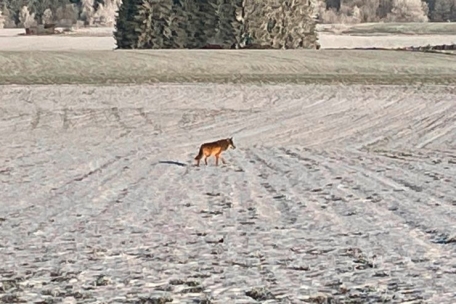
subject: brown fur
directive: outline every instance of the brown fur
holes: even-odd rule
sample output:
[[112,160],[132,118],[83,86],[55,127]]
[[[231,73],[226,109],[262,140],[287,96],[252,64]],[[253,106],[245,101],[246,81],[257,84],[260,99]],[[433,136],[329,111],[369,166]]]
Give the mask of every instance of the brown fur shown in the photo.
[[200,161],[203,156],[205,157],[204,159],[206,166],[207,164],[207,158],[212,155],[214,155],[216,159],[216,166],[218,166],[218,162],[219,158],[222,160],[223,164],[227,164],[226,163],[222,156],[221,158],[221,153],[226,150],[230,147],[235,150],[235,147],[231,136],[231,138],[223,139],[216,141],[207,143],[203,143],[200,147],[199,152],[195,159],[197,162],[196,166],[199,166]]

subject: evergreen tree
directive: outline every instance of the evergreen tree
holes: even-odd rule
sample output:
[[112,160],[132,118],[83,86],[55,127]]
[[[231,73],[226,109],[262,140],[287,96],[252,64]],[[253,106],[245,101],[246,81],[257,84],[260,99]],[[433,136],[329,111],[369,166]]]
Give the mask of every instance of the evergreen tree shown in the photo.
[[247,32],[245,20],[245,0],[231,0],[234,10],[234,19],[232,22],[233,29],[235,38],[236,48],[238,48],[244,46],[246,42],[247,38]]
[[185,23],[186,21],[185,30],[187,39],[185,45],[186,48],[199,48],[203,46],[200,30],[200,23],[198,19],[199,17],[199,6],[196,0],[182,0],[182,8],[185,13]]
[[168,24],[169,31],[168,29],[169,37],[167,43],[167,47],[172,48],[178,48],[180,49],[187,48],[188,40],[188,31],[186,30],[188,23],[188,14],[184,9],[183,0],[174,0],[174,4],[171,12],[169,16],[166,21],[167,26]]
[[197,20],[200,37],[199,41],[201,44],[201,46],[208,44],[216,43],[216,36],[219,16],[217,14],[217,4],[218,0],[198,0],[199,10],[197,16]]
[[253,43],[274,48],[316,48],[318,44],[315,27],[313,2],[306,0],[289,0],[285,1],[277,0],[265,0],[260,3],[253,0],[246,1],[245,13],[246,12],[247,33],[252,37]]
[[216,36],[216,43],[221,45],[225,48],[230,48],[234,44],[240,44],[240,39],[238,38],[241,22],[236,19],[236,9],[237,1],[229,0],[218,0],[218,6],[216,12],[218,16],[218,20]]
[[317,37],[315,32],[314,9],[311,5],[316,1],[302,0],[290,0],[284,1],[272,0],[257,1],[253,0],[125,0],[122,4],[117,18],[115,35],[117,42],[118,48],[151,48],[155,49],[172,48],[200,48],[208,44],[214,44],[221,45],[225,48],[252,43],[275,48],[317,48]]
[[142,0],[123,0],[123,1],[119,9],[118,15],[116,19],[114,35],[115,41],[116,39],[117,48],[125,49],[129,49],[136,48],[138,44],[138,40],[139,34],[137,30],[140,26],[141,22],[137,18],[139,10],[142,5]]
[[170,48],[172,44],[172,34],[170,24],[170,17],[172,13],[173,5],[173,0],[143,0],[143,3],[136,18],[139,24],[137,31],[139,35],[136,48],[151,48],[155,49]]
[[218,0],[183,0],[182,5],[186,15],[186,30],[188,42],[187,45],[188,48],[200,48],[210,43],[214,43],[216,38],[216,30],[218,22],[218,18],[216,13],[217,3]]

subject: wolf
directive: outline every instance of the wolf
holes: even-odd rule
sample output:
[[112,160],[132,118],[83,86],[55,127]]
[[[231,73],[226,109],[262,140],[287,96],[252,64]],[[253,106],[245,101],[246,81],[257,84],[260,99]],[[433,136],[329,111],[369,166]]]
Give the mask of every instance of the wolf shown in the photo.
[[236,148],[233,142],[233,138],[232,137],[230,138],[223,139],[216,141],[207,143],[203,143],[200,147],[199,152],[195,159],[197,161],[196,166],[199,166],[200,161],[203,156],[205,157],[204,159],[206,166],[207,164],[207,159],[209,156],[214,155],[216,159],[216,166],[218,166],[218,161],[220,157],[224,165],[226,163],[222,156],[221,158],[221,153],[231,147],[232,149],[236,149]]

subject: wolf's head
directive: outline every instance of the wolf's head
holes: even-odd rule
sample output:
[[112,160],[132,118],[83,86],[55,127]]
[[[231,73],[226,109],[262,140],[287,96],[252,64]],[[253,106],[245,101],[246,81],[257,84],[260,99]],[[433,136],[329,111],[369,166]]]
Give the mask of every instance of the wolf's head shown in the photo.
[[230,146],[233,150],[234,149],[236,148],[233,142],[233,138],[231,137],[232,138],[228,138],[227,140],[229,144],[229,148]]

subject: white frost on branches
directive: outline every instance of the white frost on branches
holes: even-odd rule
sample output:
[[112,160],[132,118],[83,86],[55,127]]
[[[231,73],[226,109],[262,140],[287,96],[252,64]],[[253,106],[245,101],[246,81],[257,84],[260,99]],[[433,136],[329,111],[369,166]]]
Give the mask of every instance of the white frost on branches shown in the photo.
[[420,0],[393,0],[393,6],[391,11],[388,15],[388,19],[392,21],[399,22],[427,22],[428,18],[425,12],[427,11],[427,7],[426,3],[425,3]]
[[53,15],[51,9],[47,8],[49,9],[46,9],[43,13],[42,18],[42,22],[45,24],[49,24],[53,22]]
[[115,22],[116,15],[122,1],[120,0],[104,0],[105,5],[100,4],[97,10],[94,15],[94,18],[97,19],[97,23],[99,23],[102,25],[112,26]]
[[93,24],[95,11],[94,10],[94,0],[82,0],[82,10],[81,17],[86,21],[89,26]]
[[27,28],[38,25],[35,19],[35,13],[30,14],[30,13],[27,6],[23,6],[19,14],[19,19],[21,24],[26,28]]
[[0,11],[0,29],[2,29],[4,27],[5,19],[3,16],[2,11]]

